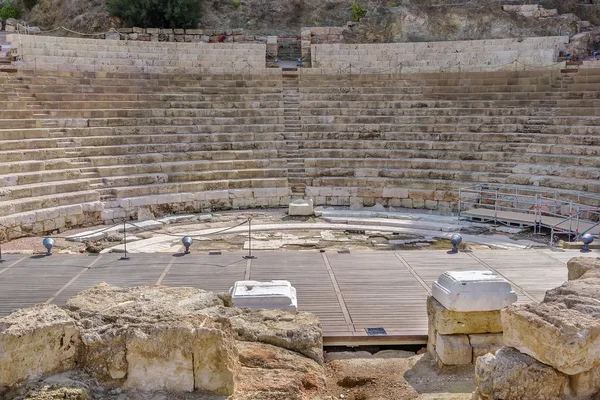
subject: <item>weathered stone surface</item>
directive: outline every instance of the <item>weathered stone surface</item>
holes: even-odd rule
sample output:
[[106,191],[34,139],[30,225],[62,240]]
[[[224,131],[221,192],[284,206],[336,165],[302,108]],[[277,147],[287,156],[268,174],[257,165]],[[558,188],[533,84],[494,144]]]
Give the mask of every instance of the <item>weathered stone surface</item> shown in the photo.
[[1,393],[0,398],[8,400],[91,400],[96,398],[90,389],[90,385],[86,384],[79,374],[66,372],[39,380],[29,381],[19,385],[16,385],[14,389],[6,393]]
[[169,321],[133,329],[127,339],[127,352],[128,372],[124,387],[147,391],[165,390],[188,391],[199,390],[219,394],[232,394],[234,389],[234,374],[237,373],[236,353],[234,343],[233,334],[209,319],[197,315],[187,317],[180,321]]
[[242,367],[239,378],[239,383],[236,388],[236,393],[244,393],[243,398],[253,399],[262,398],[269,394],[276,393],[280,395],[279,399],[306,398],[313,398],[309,395],[324,388],[325,384],[323,369],[318,363],[313,360],[303,357],[297,353],[267,344],[238,341],[237,345],[239,352],[239,356]]
[[314,214],[313,205],[313,200],[311,199],[306,200],[302,199],[292,201],[289,205],[288,214],[291,216],[310,216]]
[[258,310],[251,312],[244,312],[230,318],[231,322],[239,340],[265,343],[291,350],[299,353],[321,364],[323,363],[322,338],[322,329],[319,319],[313,314],[302,312],[293,314],[279,310]]
[[471,363],[473,359],[473,352],[467,335],[441,335],[438,333],[436,340],[436,352],[438,357],[442,364],[447,365],[466,365]]
[[544,363],[552,366],[565,374],[573,375],[588,371],[600,365],[600,279],[589,279],[570,281],[557,288],[548,291],[542,303],[508,307],[502,311],[502,321],[504,329],[504,341],[506,345],[514,347]]
[[84,331],[81,337],[82,338],[83,346],[79,359],[79,363],[84,370],[104,384],[110,386],[119,386],[123,384],[128,370],[126,342],[124,333],[116,329],[107,329],[105,330],[92,330]]
[[570,376],[570,388],[573,394],[579,398],[590,398],[595,399],[600,398],[600,367],[597,367],[592,370],[575,375]]
[[474,334],[468,335],[470,344],[473,350],[473,358],[475,361],[477,357],[482,356],[489,353],[494,353],[498,350],[503,346],[503,333],[495,333],[493,334]]
[[576,257],[568,261],[567,265],[568,269],[568,280],[576,280],[582,278],[583,275],[589,272],[596,270],[600,271],[600,258]]
[[502,324],[499,310],[492,311],[470,312],[457,312],[446,309],[430,295],[427,300],[427,309],[429,322],[438,333],[443,334],[464,334],[487,333],[495,333],[502,332]]
[[[231,297],[226,294],[215,294],[192,288],[148,287],[120,288],[102,283],[80,293],[68,301],[69,312],[53,306],[42,306],[24,310],[1,320],[0,353],[0,371],[8,371],[1,376],[0,391],[23,380],[43,374],[68,370],[84,372],[86,377],[107,387],[122,388],[135,392],[186,392],[197,391],[219,395],[232,395],[255,399],[280,392],[280,398],[305,398],[304,393],[324,387],[321,325],[314,315],[306,313],[293,314],[275,310],[256,311],[232,307]],[[238,348],[245,350],[242,359],[246,378],[242,378]],[[73,330],[73,338],[65,337],[65,328]],[[87,398],[83,392],[74,392],[78,400]],[[58,396],[70,396],[70,392],[58,391]],[[68,349],[63,349],[63,339],[70,344]],[[239,381],[242,389],[235,390]],[[66,350],[73,350],[65,357]]]
[[495,355],[489,354],[476,359],[475,374],[477,386],[476,393],[480,399],[489,400],[495,399],[512,400],[532,400],[536,399],[557,400],[563,398],[568,386],[568,377],[549,366],[541,363],[511,347],[503,347]]
[[125,321],[132,319],[138,321],[143,320],[152,321],[170,316],[181,316],[212,307],[230,305],[230,299],[228,295],[209,292],[199,289],[187,287],[175,287],[157,286],[126,288],[118,287],[102,283],[79,293],[67,301],[67,306],[70,310],[78,312],[83,317],[92,319],[101,317],[116,320],[121,319]]
[[75,366],[76,356],[81,344],[79,331],[73,318],[65,311],[53,305],[40,305],[27,309],[20,310],[0,320],[0,387],[8,387],[32,377],[38,377],[46,374],[69,370]]

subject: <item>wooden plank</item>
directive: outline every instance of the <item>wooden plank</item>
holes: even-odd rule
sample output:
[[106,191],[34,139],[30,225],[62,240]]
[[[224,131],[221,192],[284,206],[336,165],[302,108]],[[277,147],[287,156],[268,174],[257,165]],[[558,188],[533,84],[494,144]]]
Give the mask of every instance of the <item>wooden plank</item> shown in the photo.
[[[306,252],[259,252],[255,260],[242,260],[242,254],[228,253],[213,256],[198,254],[174,257],[170,254],[133,254],[130,261],[119,261],[119,254],[109,254],[96,258],[92,265],[89,257],[70,255],[54,255],[50,257],[12,257],[0,276],[0,316],[8,314],[12,309],[29,306],[50,299],[57,304],[63,304],[77,292],[102,282],[123,286],[152,285],[158,283],[171,286],[190,286],[212,291],[227,291],[236,280],[251,279],[259,280],[288,279],[297,288],[300,310],[313,312],[321,319],[325,344],[330,345],[395,344],[421,344],[426,342],[427,328],[426,301],[428,290],[440,274],[448,270],[494,270],[511,281],[519,294],[519,302],[541,301],[546,290],[559,285],[567,279],[566,261],[575,256],[600,257],[600,250],[582,254],[577,251],[524,250],[508,251],[502,250],[476,251],[469,253],[448,254],[442,250],[420,250],[391,252],[358,252],[349,254]],[[364,328],[384,327],[388,336],[368,336]]]

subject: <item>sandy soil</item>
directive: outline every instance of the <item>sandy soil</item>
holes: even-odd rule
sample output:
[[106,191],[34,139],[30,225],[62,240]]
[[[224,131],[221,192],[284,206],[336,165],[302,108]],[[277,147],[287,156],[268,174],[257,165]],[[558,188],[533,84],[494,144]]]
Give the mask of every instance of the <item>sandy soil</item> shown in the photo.
[[332,399],[361,400],[407,400],[411,399],[434,400],[470,400],[475,387],[473,366],[439,368],[426,353],[406,358],[402,357],[378,358],[355,358],[329,361],[326,365],[327,385],[326,394]]

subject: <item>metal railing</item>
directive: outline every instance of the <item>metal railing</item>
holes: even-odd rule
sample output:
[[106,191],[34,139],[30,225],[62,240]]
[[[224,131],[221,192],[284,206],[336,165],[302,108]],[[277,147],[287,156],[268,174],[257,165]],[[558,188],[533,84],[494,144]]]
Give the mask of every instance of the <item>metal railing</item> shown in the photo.
[[[578,192],[556,190],[526,186],[507,185],[481,184],[459,188],[458,207],[458,217],[467,210],[476,209],[486,209],[493,210],[493,214],[466,216],[472,218],[486,219],[497,224],[528,226],[534,227],[534,233],[539,233],[543,227],[551,229],[551,244],[556,233],[567,234],[569,239],[579,240],[583,234],[590,232],[600,225],[600,195]],[[503,211],[508,211],[515,214],[499,214]],[[557,223],[555,218],[561,219]]]

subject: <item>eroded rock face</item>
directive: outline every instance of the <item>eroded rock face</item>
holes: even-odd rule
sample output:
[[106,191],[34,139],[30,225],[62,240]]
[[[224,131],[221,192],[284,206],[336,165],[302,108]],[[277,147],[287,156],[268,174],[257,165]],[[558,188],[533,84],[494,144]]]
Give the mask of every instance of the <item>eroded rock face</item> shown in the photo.
[[128,366],[127,377],[123,387],[127,388],[146,391],[169,390],[176,391],[190,391],[199,390],[219,394],[232,394],[234,390],[234,378],[238,371],[236,351],[231,328],[226,329],[217,322],[210,319],[193,316],[180,321],[169,321],[150,326],[137,327],[130,331],[126,340],[127,352],[126,358]]
[[[9,349],[0,353],[0,381],[5,388],[29,378],[67,370],[84,374],[87,380],[99,383],[103,389],[115,388],[133,393],[179,393],[195,391],[217,395],[231,395],[233,399],[258,399],[280,394],[279,399],[304,399],[307,392],[324,387],[324,372],[322,366],[322,333],[319,321],[314,315],[306,313],[293,314],[277,310],[255,310],[234,308],[228,295],[216,294],[193,288],[149,287],[122,288],[101,284],[80,293],[68,301],[68,311],[54,306],[42,306],[26,309],[0,320],[0,350]],[[86,399],[86,388],[57,388],[52,395]],[[42,386],[29,388],[27,393],[42,393],[40,398],[53,399]],[[35,355],[39,350],[45,356],[41,359]]]
[[476,393],[480,399],[489,400],[495,399],[512,400],[531,400],[538,399],[555,400],[562,399],[568,389],[568,377],[549,366],[541,363],[529,356],[509,347],[504,347],[495,354],[488,354],[477,359],[475,367],[475,373],[477,385]]
[[323,365],[323,353],[322,330],[320,322],[314,314],[302,312],[296,314],[292,314],[278,310],[259,310],[255,312],[245,312],[230,319],[239,340],[265,343],[291,350],[301,354]]
[[148,391],[202,391],[218,394],[233,394],[235,386],[235,377],[239,368],[235,344],[235,333],[229,320],[216,313],[212,316],[204,315],[201,310],[217,307],[225,308],[228,303],[222,296],[194,288],[149,287],[123,288],[101,284],[80,293],[68,301],[67,306],[81,318],[83,346],[80,364],[85,371],[110,386],[122,386],[129,389]]
[[[325,382],[321,366],[313,360],[300,356],[298,353],[267,344],[237,341],[241,366],[238,387],[241,399],[256,399],[263,398],[268,399],[272,398],[276,399],[313,398],[309,395],[324,388]],[[280,397],[273,397],[276,393]]]
[[557,288],[548,291],[542,303],[508,307],[502,311],[502,320],[504,328],[504,341],[506,345],[511,346],[568,375],[576,375],[600,366],[600,279],[590,279],[570,281]]
[[75,320],[65,310],[53,305],[38,305],[31,308],[18,311],[4,318],[0,318],[0,387],[8,387],[32,377],[38,377],[46,374],[64,371],[74,368],[80,343],[80,333]]
[[[592,277],[591,272],[600,272],[600,258],[576,257],[568,261],[567,268],[568,266],[568,280],[576,280],[582,278],[585,274],[588,277]],[[587,275],[588,271],[591,274]]]

